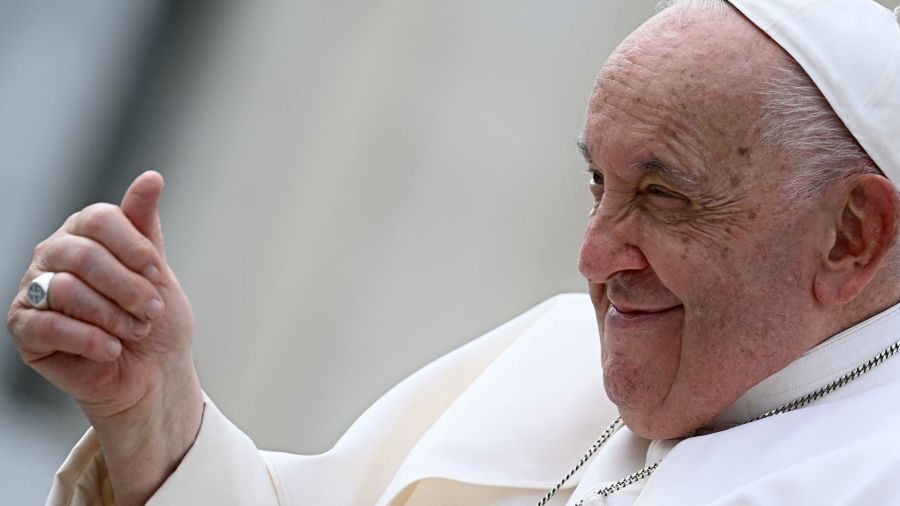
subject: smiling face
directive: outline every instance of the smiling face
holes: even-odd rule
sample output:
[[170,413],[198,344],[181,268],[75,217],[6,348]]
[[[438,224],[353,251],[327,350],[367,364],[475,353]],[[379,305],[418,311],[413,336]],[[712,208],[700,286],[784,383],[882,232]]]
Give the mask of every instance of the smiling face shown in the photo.
[[685,18],[665,11],[649,21],[622,44],[604,66],[592,94],[581,144],[591,172],[594,200],[578,266],[588,281],[601,333],[602,361],[606,391],[631,429],[646,437],[665,438],[682,436],[710,421],[747,389],[783,367],[827,336],[811,289],[821,220],[810,204],[788,202],[778,196],[788,163],[758,144],[756,126],[762,103],[756,91],[785,57],[781,49],[738,14],[720,15],[697,13]]

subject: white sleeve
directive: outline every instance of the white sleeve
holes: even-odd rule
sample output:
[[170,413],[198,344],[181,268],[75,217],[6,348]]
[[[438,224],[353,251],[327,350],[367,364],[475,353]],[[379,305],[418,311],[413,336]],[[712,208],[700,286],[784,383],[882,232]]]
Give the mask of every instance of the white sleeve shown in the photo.
[[211,401],[207,400],[202,423],[196,440],[172,475],[168,478],[147,503],[148,506],[203,505],[245,505],[274,506],[284,503],[280,499],[280,486],[275,480],[263,453],[258,451],[254,442],[223,415]]
[[[178,505],[256,505],[263,506],[284,504],[279,498],[279,485],[273,478],[263,452],[259,452],[253,442],[227,419],[211,402],[207,401],[197,438],[179,465],[146,504],[155,506]],[[89,430],[73,450],[57,473],[46,506],[111,506],[115,504],[103,454],[93,429]]]

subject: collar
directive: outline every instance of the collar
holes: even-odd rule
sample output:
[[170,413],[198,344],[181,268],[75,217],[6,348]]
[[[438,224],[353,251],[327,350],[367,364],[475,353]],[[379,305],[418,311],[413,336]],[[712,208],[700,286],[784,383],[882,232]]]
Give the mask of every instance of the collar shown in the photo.
[[[821,343],[781,370],[765,379],[744,393],[731,405],[713,420],[706,429],[720,430],[734,426],[761,415],[782,405],[830,383],[872,358],[900,339],[900,303],[841,332]],[[813,403],[830,402],[859,392],[900,377],[900,367],[878,367],[831,394]]]

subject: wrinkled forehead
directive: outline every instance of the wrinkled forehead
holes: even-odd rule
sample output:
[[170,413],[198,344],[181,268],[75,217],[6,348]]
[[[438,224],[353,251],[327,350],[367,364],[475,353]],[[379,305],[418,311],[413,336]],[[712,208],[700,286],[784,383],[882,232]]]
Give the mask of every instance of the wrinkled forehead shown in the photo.
[[649,20],[624,40],[615,50],[601,70],[593,93],[603,99],[602,93],[620,85],[644,88],[666,93],[691,96],[709,93],[714,95],[698,97],[710,101],[717,97],[739,97],[755,89],[785,63],[788,56],[783,50],[737,11],[732,10],[725,14],[695,10],[688,13],[677,11],[665,11]]
[[[688,16],[665,11],[647,22],[632,34],[614,51],[600,72],[590,100],[584,134],[585,143],[591,151],[606,151],[610,142],[620,143],[632,140],[639,143],[649,138],[678,144],[685,157],[693,157],[695,164],[710,157],[721,158],[733,144],[745,143],[763,109],[760,87],[784,65],[787,55],[763,33],[736,11],[725,14],[697,12]],[[615,129],[617,124],[627,128]]]

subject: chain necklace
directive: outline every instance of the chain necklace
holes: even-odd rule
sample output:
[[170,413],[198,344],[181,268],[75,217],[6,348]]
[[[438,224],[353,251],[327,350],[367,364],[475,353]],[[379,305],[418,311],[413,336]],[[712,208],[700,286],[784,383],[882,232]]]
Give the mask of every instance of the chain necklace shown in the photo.
[[[899,340],[874,357],[832,382],[812,392],[756,417],[737,424],[729,428],[760,420],[801,408],[837,390],[861,376],[894,355],[900,348]],[[587,496],[576,504],[577,506],[605,505],[605,498],[615,492],[649,477],[654,472],[661,462],[660,460]],[[617,418],[601,435],[597,441],[591,446],[570,472],[565,475],[536,505],[544,506],[579,469],[623,426],[622,418]]]

